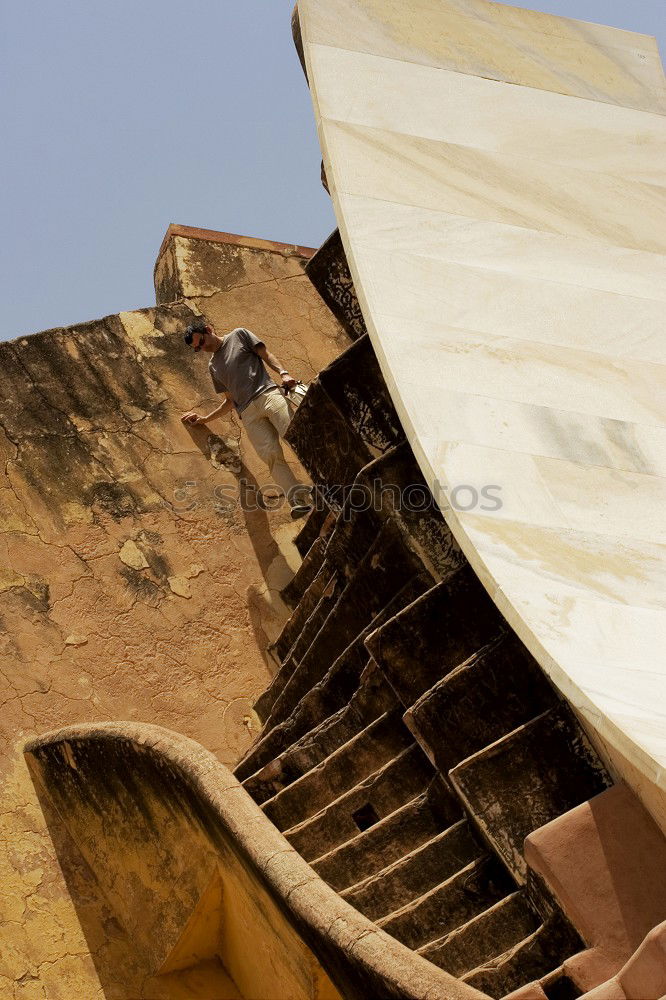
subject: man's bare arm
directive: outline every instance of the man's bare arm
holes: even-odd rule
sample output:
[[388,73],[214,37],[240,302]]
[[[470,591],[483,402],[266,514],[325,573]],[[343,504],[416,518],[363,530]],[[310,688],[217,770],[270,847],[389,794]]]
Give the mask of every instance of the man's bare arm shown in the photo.
[[194,411],[189,411],[182,415],[181,419],[184,423],[188,423],[196,426],[206,424],[212,420],[222,416],[229,412],[233,408],[233,403],[230,395],[225,393],[225,401],[208,414],[202,417]]
[[262,343],[255,348],[255,352],[272,370],[281,375],[282,385],[286,387],[290,387],[296,384],[296,380],[290,375],[278,359],[267,349],[266,345]]

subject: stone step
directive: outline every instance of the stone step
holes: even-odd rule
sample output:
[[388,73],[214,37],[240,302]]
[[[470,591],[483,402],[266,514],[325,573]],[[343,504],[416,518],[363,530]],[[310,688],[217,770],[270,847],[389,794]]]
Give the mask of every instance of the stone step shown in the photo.
[[523,852],[523,842],[528,834],[613,784],[570,710],[563,704],[546,712],[460,763],[449,772],[451,782],[470,814],[474,817],[484,836],[521,884],[525,881],[527,870]]
[[319,378],[329,397],[369,451],[375,455],[382,454],[406,438],[388,391],[368,335],[355,342],[320,373]]
[[259,805],[273,796],[309,771],[385,712],[398,706],[397,698],[374,662],[370,661],[364,670],[357,689],[353,694],[349,703],[322,721],[310,726],[305,734],[281,754],[243,782],[244,787]]
[[355,510],[348,498],[336,520],[335,526],[329,538],[326,555],[330,565],[335,568],[345,581],[351,580],[361,561],[377,538],[383,522],[372,509]]
[[[352,698],[359,685],[362,674],[371,661],[362,642],[356,640],[337,659],[320,683],[315,685],[301,700],[288,718],[273,727],[263,730],[234,772],[241,782],[269,764],[327,718],[337,711]],[[328,683],[331,678],[335,678],[336,684]]]
[[[356,513],[352,511],[348,517],[338,519],[338,524],[331,515],[328,522],[332,524],[322,565],[316,576],[309,584],[278,639],[268,652],[281,663],[278,671],[255,705],[255,710],[264,723],[268,721],[272,709],[298,665],[301,657],[311,644],[340,596],[346,582],[371,544],[376,539],[379,529],[379,522],[372,511]],[[333,571],[336,566],[341,570],[337,574]]]
[[308,690],[320,681],[335,660],[397,594],[407,580],[424,569],[422,563],[405,546],[401,534],[390,521],[382,526],[377,537],[359,564],[353,577],[346,586],[307,650],[302,656],[283,689],[274,702],[265,726],[271,728],[289,716]]
[[432,568],[436,578],[444,580],[466,564],[466,560],[441,513],[427,485],[409,444],[406,440],[361,469],[348,498],[348,503],[358,505],[367,498],[380,519],[392,518],[399,521],[426,565]]
[[420,748],[414,744],[394,759],[329,805],[319,813],[285,832],[285,837],[307,862],[317,858],[349,840],[357,833],[372,826],[404,803],[424,790],[433,778],[433,770]]
[[281,596],[285,603],[292,609],[296,606],[312,583],[323,564],[328,540],[320,535],[312,545],[291,581],[281,590]]
[[335,577],[335,573],[329,567],[324,564],[306,591],[291,615],[286,622],[278,638],[269,649],[271,653],[280,662],[284,661],[320,599],[325,589]]
[[[443,567],[443,552],[451,549],[451,543],[445,543],[438,537],[436,546],[426,555],[423,546],[415,545],[406,532],[408,527],[425,538],[437,534],[434,527],[424,528],[429,519],[449,536],[451,534],[438,513],[406,513],[401,508],[400,498],[419,475],[412,455],[406,445],[391,449],[387,455],[365,467],[357,478],[357,484],[364,484],[370,494],[373,488],[377,495],[367,509],[355,510],[351,495],[330,534],[325,553],[325,565],[339,570],[347,579],[351,578],[363,555],[376,539],[381,522],[389,517],[400,521],[400,534],[407,549],[415,549],[427,561],[433,564],[432,552],[436,550],[438,566]],[[271,651],[283,663],[287,658],[291,643],[298,640],[299,646],[293,650],[293,659],[258,702],[257,711],[264,720],[286,680],[295,668],[295,662],[312,639],[313,626],[321,619],[319,614],[310,619],[307,629],[298,636],[296,628],[312,605],[313,595],[320,592],[323,578],[316,578],[315,585],[307,588],[303,600],[307,601],[307,607],[296,609]],[[323,558],[323,543],[318,542],[310,559],[306,559],[302,569],[285,591],[285,596],[292,600],[310,579],[314,560]],[[393,493],[398,490],[397,500]]]
[[[304,623],[283,661],[283,664],[286,668],[288,659],[295,667],[307,651],[336,605],[345,587],[345,580],[338,571],[334,569],[328,583],[322,591],[319,600]],[[330,567],[327,559],[323,567],[327,576]],[[289,677],[293,668],[289,670]]]
[[460,820],[462,814],[458,802],[437,777],[425,791],[401,805],[378,823],[313,861],[311,866],[326,882],[339,892],[376,874],[380,871],[426,843],[433,837]]
[[489,962],[497,956],[509,950],[540,927],[540,920],[526,898],[523,890],[518,890],[493,905],[446,935],[421,947],[418,953],[457,978]]
[[333,402],[321,382],[321,378],[316,378],[310,385],[306,396],[291,420],[285,439],[293,449],[314,485],[318,488],[332,510],[340,512],[344,500],[345,488],[352,483],[360,469],[375,456],[362,438]]
[[304,696],[286,720],[271,728],[266,728],[237,767],[235,773],[239,780],[244,780],[269,763],[326,718],[336,712],[350,701],[359,685],[361,676],[371,660],[363,643],[370,632],[418,598],[430,586],[431,580],[423,574],[417,574],[405,584],[396,596],[382,610],[336,660],[319,683],[315,684]]
[[410,948],[417,950],[427,942],[442,936],[460,926],[515,890],[515,885],[502,864],[494,857],[487,854],[478,858],[444,882],[402,908],[378,921],[377,925]]
[[400,708],[385,713],[316,766],[262,805],[263,811],[280,830],[290,828],[314,815],[392,760],[413,743],[413,738],[402,722]]
[[[277,700],[283,692],[299,663],[301,658],[310,646],[339,599],[343,586],[337,572],[330,573],[329,567],[325,564],[293,614],[302,620],[301,610],[310,612],[298,631],[292,629],[293,641],[290,648],[281,660],[281,666],[269,685],[260,696],[254,706],[255,710],[265,725]],[[313,601],[318,594],[318,598],[313,607]]]
[[466,565],[445,581],[438,584],[416,602],[368,638],[367,646],[373,657],[385,673],[406,708],[414,704],[418,698],[469,657],[506,630],[504,621],[470,567]]
[[304,269],[311,282],[326,304],[352,340],[357,340],[367,333],[365,324],[356,294],[340,235],[336,228],[306,264]]
[[558,697],[539,666],[514,634],[505,634],[486,646],[448,674],[420,698],[405,715],[405,722],[437,768],[444,774],[463,760],[559,703]]
[[527,984],[544,977],[560,966],[564,960],[584,947],[583,943],[567,921],[555,915],[503,954],[464,975],[463,981],[491,997],[499,999]]
[[319,496],[316,496],[316,501],[313,509],[303,522],[302,526],[294,539],[294,543],[301,557],[304,558],[317,537],[328,537],[335,524],[336,516]]
[[458,823],[438,834],[394,863],[343,892],[342,896],[370,919],[375,921],[399,909],[449,878],[475,860],[487,853],[465,819],[461,819]]

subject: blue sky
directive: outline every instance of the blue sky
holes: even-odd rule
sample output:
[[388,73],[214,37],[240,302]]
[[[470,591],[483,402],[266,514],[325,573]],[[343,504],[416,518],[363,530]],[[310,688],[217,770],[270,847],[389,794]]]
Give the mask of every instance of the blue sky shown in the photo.
[[[4,5],[1,48],[3,147],[0,152],[3,227],[0,268],[3,280],[2,339],[153,304],[152,265],[169,222],[318,246],[335,224],[329,200],[319,185],[319,152],[308,93],[290,37],[291,0],[192,0],[188,5],[167,0],[61,0],[57,3],[15,0]],[[521,6],[656,35],[666,56],[666,5],[663,0],[534,0]]]

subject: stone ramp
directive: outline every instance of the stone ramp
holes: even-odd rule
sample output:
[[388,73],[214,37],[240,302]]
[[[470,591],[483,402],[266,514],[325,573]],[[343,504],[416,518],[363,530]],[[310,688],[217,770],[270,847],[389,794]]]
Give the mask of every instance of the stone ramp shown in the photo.
[[[481,0],[299,0],[299,41],[340,240],[332,239],[320,257],[343,255],[392,403],[433,496],[450,501],[443,515],[471,565],[515,631],[565,698],[576,706],[615,770],[632,786],[662,828],[666,830],[666,674],[661,646],[666,624],[666,563],[662,513],[666,499],[666,448],[664,301],[666,297],[666,84],[656,42],[648,36]],[[337,314],[354,305],[350,295],[335,298]],[[330,301],[330,292],[315,265],[312,277]]]
[[[378,443],[390,484],[417,462],[452,531],[435,542],[435,522],[382,497],[379,506],[402,530],[405,566],[417,555],[435,584],[362,637],[362,644],[402,707],[402,721],[435,770],[429,788],[445,787],[458,811],[435,825],[427,794],[409,788],[392,814],[373,801],[373,783],[351,784],[328,808],[336,839],[348,832],[347,802],[360,831],[314,863],[346,896],[402,941],[494,997],[567,1000],[592,990],[594,996],[660,997],[664,983],[662,945],[666,898],[633,860],[640,914],[624,897],[626,875],[614,845],[618,833],[601,804],[618,792],[598,754],[631,785],[664,830],[663,660],[664,558],[658,514],[664,499],[663,415],[647,399],[663,397],[663,211],[666,87],[654,39],[483,1],[301,0],[293,34],[312,94],[323,158],[322,179],[333,200],[339,228],[311,260],[311,281],[354,336],[360,311],[382,371],[357,364],[368,338],[319,377],[312,393],[309,423],[316,429],[318,409],[331,430],[329,459],[294,421],[292,443],[337,518],[354,519],[354,494],[367,484],[370,464],[359,465]],[[483,850],[450,873],[445,846],[465,822]],[[653,845],[650,818],[634,801],[640,834],[623,827],[623,857],[635,857],[635,841]],[[363,398],[376,400],[376,427],[344,385],[357,368],[364,371]],[[570,866],[596,900],[596,922],[572,888]],[[579,816],[604,817],[596,849],[584,850],[595,838]],[[393,405],[409,443],[384,432]],[[486,487],[501,492],[501,503],[478,507]],[[326,731],[327,700],[318,699],[317,733]],[[585,831],[567,851],[557,830]],[[347,748],[374,728],[360,723]],[[456,539],[468,558],[452,565]],[[289,740],[290,721],[278,722],[281,741]],[[344,746],[318,767],[346,759]],[[327,809],[313,817],[320,838]]]
[[114,916],[133,933],[134,959],[142,970],[151,995],[173,995],[168,988],[180,986],[180,995],[253,1000],[366,1000],[370,996],[412,1000],[482,1000],[483,994],[460,982],[394,940],[329,888],[296,852],[217,758],[195,742],[157,726],[129,723],[73,726],[31,741],[25,752],[35,784],[56,808],[106,896]]
[[[612,782],[571,712],[489,599],[454,542],[430,494],[419,504],[404,503],[407,487],[426,489],[406,442],[381,439],[390,407],[379,371],[362,357],[373,352],[367,338],[361,338],[318,379],[316,391],[328,397],[324,406],[298,411],[288,434],[331,513],[313,512],[311,519],[326,530],[313,536],[303,564],[303,586],[291,585],[298,602],[274,648],[284,655],[278,672],[258,706],[265,727],[236,771],[238,778],[290,842],[344,898],[408,947],[497,998],[535,981],[563,980],[562,964],[585,945],[546,886],[531,874],[524,859],[523,842],[528,833],[606,789]],[[370,457],[349,483],[336,482],[341,460],[320,447],[317,419],[328,422],[332,405],[350,454]],[[328,392],[336,377],[345,379],[351,367],[365,372],[363,391],[376,405],[364,410],[354,393]],[[371,442],[385,441],[386,451],[373,458]]]

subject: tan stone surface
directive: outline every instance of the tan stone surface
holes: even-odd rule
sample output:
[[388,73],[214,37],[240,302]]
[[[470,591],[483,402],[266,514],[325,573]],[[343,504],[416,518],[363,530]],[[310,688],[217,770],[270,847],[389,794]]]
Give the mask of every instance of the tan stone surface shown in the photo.
[[[221,295],[214,290],[221,273],[208,252],[191,239],[179,254],[185,282],[202,294],[196,300],[118,315],[81,326],[49,331],[0,345],[2,393],[0,412],[0,686],[2,694],[3,801],[0,820],[0,878],[4,887],[0,936],[0,998],[92,999],[102,994],[94,962],[103,953],[106,964],[126,949],[123,931],[113,923],[87,866],[62,836],[74,906],[19,749],[27,737],[67,723],[125,718],[159,723],[197,739],[227,764],[233,764],[253,737],[252,704],[271,676],[264,648],[276,636],[287,613],[278,593],[299,562],[291,540],[297,528],[284,511],[243,511],[226,503],[218,488],[237,490],[240,475],[251,484],[267,482],[267,472],[245,443],[237,418],[188,430],[179,415],[191,407],[212,409],[217,402],[202,357],[189,354],[178,332],[201,307],[223,331],[241,323],[258,332],[291,371],[308,380],[340,351],[344,339],[292,255],[249,248],[238,265],[239,287]],[[84,925],[99,929],[99,937],[87,941],[80,922],[82,913],[94,914]]]
[[666,847],[660,829],[627,785],[620,783],[548,823],[528,836],[525,842],[525,857],[530,868],[543,878],[590,949],[566,960],[565,968],[581,989],[588,989],[615,976],[640,948],[649,933],[663,922],[666,896]]
[[[481,1000],[485,995],[449,975],[385,933],[323,882],[288,842],[228,770],[198,743],[157,726],[132,723],[108,723],[70,727],[44,735],[26,746],[26,756],[46,810],[57,809],[72,839],[95,870],[117,920],[132,931],[129,977],[138,983],[143,969],[141,996],[146,1000],[164,997],[213,1000],[235,997],[229,975],[243,996],[257,1000],[337,1000],[341,997],[403,997],[407,1000]],[[98,965],[108,996],[114,992],[118,978],[105,953]],[[331,978],[319,962],[323,956]]]

